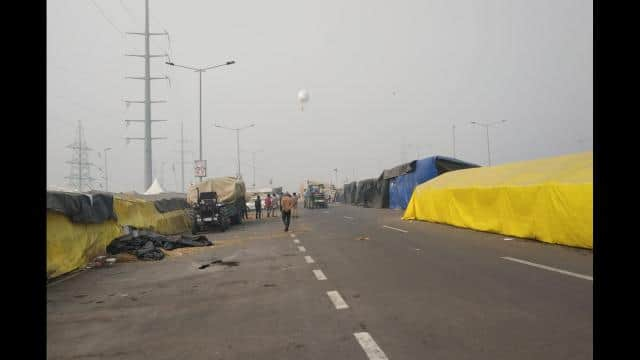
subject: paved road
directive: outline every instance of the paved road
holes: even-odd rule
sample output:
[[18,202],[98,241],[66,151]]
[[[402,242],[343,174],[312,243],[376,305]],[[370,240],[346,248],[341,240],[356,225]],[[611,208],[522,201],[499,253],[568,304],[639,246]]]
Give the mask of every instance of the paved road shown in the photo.
[[[505,237],[436,224],[401,221],[399,211],[337,206],[331,208],[303,211],[287,234],[278,219],[246,223],[225,233],[210,234],[214,247],[175,250],[164,261],[120,263],[111,268],[88,271],[48,287],[47,351],[50,359],[114,358],[195,359],[563,359],[592,359],[593,310],[592,252],[518,239],[504,241]],[[215,264],[199,268],[218,259],[229,261],[228,265]]]

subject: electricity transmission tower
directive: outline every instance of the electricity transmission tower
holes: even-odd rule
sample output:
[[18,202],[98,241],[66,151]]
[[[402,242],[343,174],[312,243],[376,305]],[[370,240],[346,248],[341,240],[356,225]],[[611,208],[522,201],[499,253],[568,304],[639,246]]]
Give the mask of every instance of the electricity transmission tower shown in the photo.
[[151,132],[151,122],[166,121],[168,120],[151,120],[151,103],[166,103],[166,101],[151,101],[151,85],[150,80],[165,79],[169,80],[167,76],[158,76],[152,77],[150,74],[150,59],[153,57],[167,57],[167,54],[160,54],[154,55],[150,54],[150,36],[154,36],[159,35],[168,36],[168,32],[158,33],[149,33],[149,0],[145,0],[145,29],[143,33],[135,32],[127,32],[127,34],[144,36],[145,42],[145,54],[124,54],[127,56],[142,57],[145,61],[145,76],[127,76],[126,79],[131,79],[144,80],[145,86],[145,100],[131,101],[125,100],[127,106],[132,103],[143,103],[145,106],[145,115],[144,120],[125,120],[128,126],[130,122],[144,122],[144,137],[126,137],[127,144],[131,140],[144,140],[144,181],[145,189],[151,185],[152,181],[152,140],[165,139],[167,137],[152,137]]
[[93,189],[95,179],[91,175],[91,168],[94,164],[89,161],[89,153],[92,149],[88,147],[84,138],[84,134],[81,122],[79,120],[78,125],[77,138],[75,142],[66,147],[72,149],[72,160],[65,162],[71,165],[70,176],[65,177],[68,181],[68,185],[80,192]]

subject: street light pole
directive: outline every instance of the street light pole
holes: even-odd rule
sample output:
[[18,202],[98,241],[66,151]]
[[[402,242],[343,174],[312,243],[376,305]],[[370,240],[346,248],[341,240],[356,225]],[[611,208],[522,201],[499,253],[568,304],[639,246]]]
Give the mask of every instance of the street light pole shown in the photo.
[[251,124],[247,126],[239,128],[232,128],[223,126],[216,124],[214,124],[215,127],[236,131],[237,143],[237,173],[236,175],[238,179],[242,179],[242,177],[240,167],[240,153],[239,136],[239,132],[242,130],[255,126],[255,124]]
[[452,125],[453,141],[453,155],[454,159],[456,157],[455,144],[455,124]]
[[496,121],[498,122],[488,123],[481,123],[473,121],[470,123],[472,124],[485,127],[486,133],[487,144],[488,160],[488,165],[491,166],[490,144],[489,133],[489,127],[495,125],[506,122],[506,120]]
[[[194,71],[199,73],[199,161],[203,161],[202,148],[202,74],[208,70],[219,67],[229,65],[235,64],[235,61],[231,60],[233,61],[228,61],[222,64],[207,67],[203,68],[198,68],[176,64],[172,62],[165,62],[167,65],[184,68]],[[199,176],[200,183],[203,177]]]
[[108,180],[107,161],[107,151],[111,150],[113,148],[108,147],[103,150],[104,156],[105,166],[105,191],[109,192],[108,191]]

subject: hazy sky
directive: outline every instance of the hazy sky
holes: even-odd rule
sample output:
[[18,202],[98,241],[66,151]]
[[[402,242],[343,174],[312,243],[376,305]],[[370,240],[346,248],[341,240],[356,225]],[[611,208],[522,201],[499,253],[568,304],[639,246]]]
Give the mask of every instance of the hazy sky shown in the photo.
[[[241,133],[242,173],[248,185],[252,184],[252,150],[256,153],[256,186],[268,186],[268,179],[294,192],[305,178],[329,181],[337,167],[340,182],[378,176],[383,169],[426,155],[452,155],[452,124],[456,125],[456,158],[485,165],[487,161],[485,130],[469,123],[508,120],[490,130],[492,164],[592,150],[593,104],[593,3],[585,0],[520,0],[516,1],[446,0],[383,1],[379,0],[270,1],[150,0],[151,32],[170,32],[170,47],[166,37],[154,37],[151,47],[154,53],[168,52],[175,63],[201,67],[234,60],[238,63],[203,73],[203,149],[210,176],[233,176],[236,171],[236,141],[234,133],[213,127],[214,121],[229,126],[257,125]],[[143,104],[132,104],[128,109],[122,99],[141,100],[144,96],[144,81],[123,79],[144,74],[144,59],[122,55],[144,51],[143,36],[123,36],[122,31],[144,31],[144,0],[54,0],[47,3],[47,184],[63,186],[70,171],[71,150],[65,147],[75,140],[78,120],[82,120],[88,145],[98,151],[110,146],[109,159],[110,191],[144,191],[143,141],[126,144],[124,138],[145,136],[141,122],[125,126],[124,119],[144,119]],[[153,80],[152,98],[169,102],[152,106],[152,118],[170,121],[153,125],[152,135],[169,139],[153,141],[154,177],[162,178],[161,164],[164,160],[164,188],[174,190],[180,184],[179,157],[180,123],[184,122],[187,184],[193,177],[193,160],[197,158],[198,134],[198,75],[188,70],[168,67],[162,58],[154,58],[151,67],[152,75],[169,76],[172,81]],[[297,92],[304,87],[312,97],[302,113],[297,102]],[[93,152],[90,160],[102,168],[104,160]]]

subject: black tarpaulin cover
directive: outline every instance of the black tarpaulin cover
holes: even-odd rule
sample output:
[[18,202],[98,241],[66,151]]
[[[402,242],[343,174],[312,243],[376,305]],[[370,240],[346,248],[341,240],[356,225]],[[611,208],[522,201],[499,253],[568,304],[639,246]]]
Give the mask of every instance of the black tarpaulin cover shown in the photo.
[[134,255],[139,259],[144,260],[160,260],[164,258],[164,254],[161,249],[170,250],[183,247],[191,247],[210,246],[214,244],[205,237],[201,235],[197,236],[189,235],[164,236],[153,232],[141,230],[138,231],[134,230],[133,233],[121,236],[113,240],[107,247],[107,252],[112,255],[125,252]]
[[393,168],[389,169],[385,169],[381,175],[382,179],[386,180],[400,176],[411,172],[415,171],[416,167],[416,160],[399,165]]
[[93,193],[89,194],[54,191],[47,191],[47,210],[57,211],[66,215],[72,222],[79,223],[101,223],[108,220],[117,220],[113,207],[113,194],[107,193]]
[[382,175],[378,178],[374,178],[362,180],[357,183],[356,205],[367,207],[383,208],[387,208],[389,203],[389,199],[388,195],[389,191],[389,181],[382,179]]
[[357,183],[355,182],[350,182],[352,183],[344,184],[344,199],[345,204],[355,204],[356,202],[357,188]]

